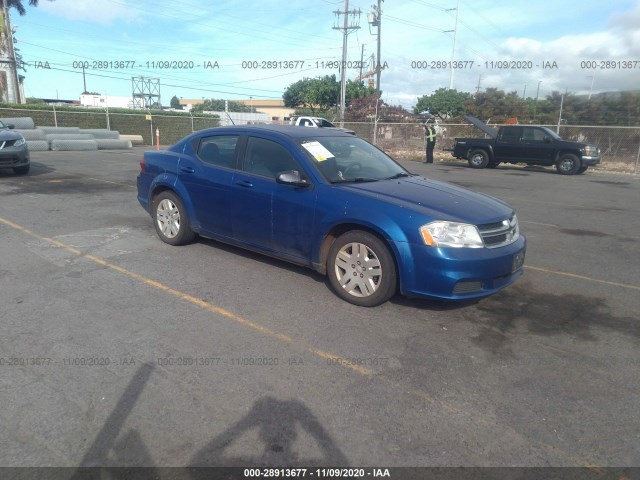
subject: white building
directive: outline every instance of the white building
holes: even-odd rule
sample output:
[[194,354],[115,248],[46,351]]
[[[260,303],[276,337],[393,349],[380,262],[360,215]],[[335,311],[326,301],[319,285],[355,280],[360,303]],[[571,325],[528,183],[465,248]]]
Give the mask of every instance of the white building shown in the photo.
[[[131,97],[100,95],[90,94],[80,94],[80,103],[82,106],[99,108],[141,108],[141,104],[134,103],[134,99]],[[138,101],[136,102],[141,102],[142,100],[135,99]]]

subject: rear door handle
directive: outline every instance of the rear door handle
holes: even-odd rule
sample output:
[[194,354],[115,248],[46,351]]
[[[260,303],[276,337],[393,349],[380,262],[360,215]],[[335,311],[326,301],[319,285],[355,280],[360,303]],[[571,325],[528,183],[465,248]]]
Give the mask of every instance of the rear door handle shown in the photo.
[[253,185],[250,181],[244,180],[236,182],[236,185],[247,188],[252,188],[253,186]]
[[194,173],[195,171],[195,169],[191,167],[181,167],[180,170],[181,172],[186,173]]

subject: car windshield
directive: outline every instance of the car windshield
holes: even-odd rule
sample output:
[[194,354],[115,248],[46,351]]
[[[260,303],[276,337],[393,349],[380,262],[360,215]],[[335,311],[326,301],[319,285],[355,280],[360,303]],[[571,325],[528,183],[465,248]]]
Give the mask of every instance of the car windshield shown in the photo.
[[370,181],[375,181],[411,175],[401,166],[380,150],[369,143],[357,137],[319,137],[304,139],[299,142],[326,180],[332,183],[340,183]]
[[329,128],[335,127],[335,125],[323,118],[314,118],[315,123],[320,127]]

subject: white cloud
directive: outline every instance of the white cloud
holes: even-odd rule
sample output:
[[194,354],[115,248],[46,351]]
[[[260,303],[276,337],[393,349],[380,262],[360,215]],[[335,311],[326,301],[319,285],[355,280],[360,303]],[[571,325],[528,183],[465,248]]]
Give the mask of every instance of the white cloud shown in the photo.
[[57,0],[53,1],[41,1],[38,8],[47,13],[73,20],[86,21],[93,22],[105,25],[110,25],[119,20],[124,20],[128,21],[134,18],[135,14],[126,5],[125,1],[118,3],[113,3],[106,0]]

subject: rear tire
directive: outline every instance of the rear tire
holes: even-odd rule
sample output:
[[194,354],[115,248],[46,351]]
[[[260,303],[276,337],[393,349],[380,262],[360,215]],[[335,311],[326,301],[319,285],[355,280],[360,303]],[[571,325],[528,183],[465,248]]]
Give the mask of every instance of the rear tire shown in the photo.
[[488,153],[484,150],[480,149],[476,149],[471,152],[468,159],[469,167],[477,169],[481,169],[487,167],[489,163],[489,157]]
[[581,166],[580,160],[576,155],[572,154],[565,154],[560,157],[556,163],[556,168],[558,172],[563,175],[573,175],[579,173]]
[[163,191],[154,197],[153,202],[153,215],[155,228],[158,235],[165,243],[176,246],[188,243],[195,238],[195,234],[190,227],[188,215],[182,201],[177,195],[170,191]]

